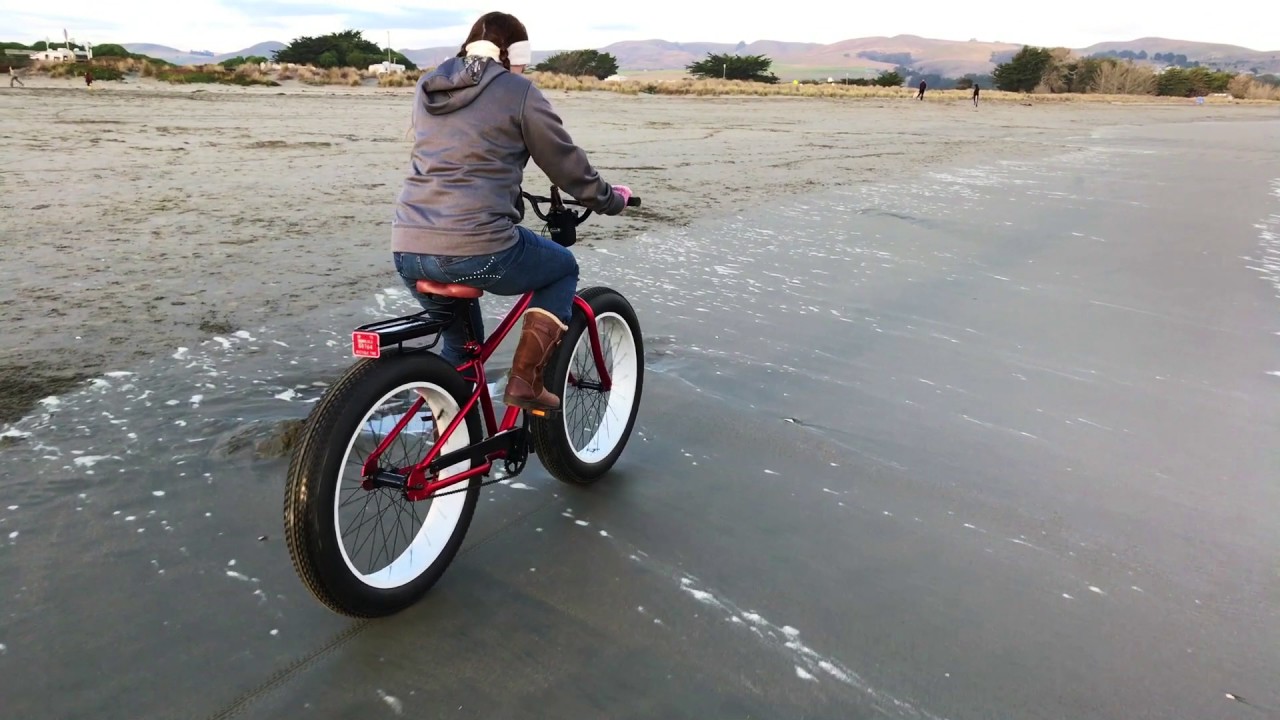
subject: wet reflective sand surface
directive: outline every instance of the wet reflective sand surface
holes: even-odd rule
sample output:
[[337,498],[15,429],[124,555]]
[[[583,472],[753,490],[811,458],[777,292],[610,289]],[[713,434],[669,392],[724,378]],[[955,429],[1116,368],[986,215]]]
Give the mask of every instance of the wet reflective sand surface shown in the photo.
[[[282,488],[290,432],[348,361],[351,327],[414,308],[403,292],[384,281],[359,301],[262,321],[95,375],[90,387],[49,399],[4,432],[0,481],[0,685],[6,717],[576,717],[1255,718],[1280,708],[1274,669],[1279,666],[1280,512],[1280,240],[1279,124],[1249,120],[1086,132],[1043,159],[956,163],[885,182],[828,190],[618,242],[578,248],[584,283],[614,286],[635,304],[645,336],[647,371],[637,431],[612,475],[589,489],[561,486],[532,461],[518,483],[486,487],[462,553],[423,603],[394,618],[358,623],[328,613],[304,592],[280,539]],[[496,318],[507,304],[488,297],[485,312]]]

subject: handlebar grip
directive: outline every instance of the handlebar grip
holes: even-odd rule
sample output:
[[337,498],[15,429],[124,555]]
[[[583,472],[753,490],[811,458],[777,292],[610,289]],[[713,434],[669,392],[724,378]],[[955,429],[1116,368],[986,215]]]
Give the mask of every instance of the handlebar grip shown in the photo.
[[631,196],[627,202],[627,207],[639,207],[641,204],[641,198],[637,196]]

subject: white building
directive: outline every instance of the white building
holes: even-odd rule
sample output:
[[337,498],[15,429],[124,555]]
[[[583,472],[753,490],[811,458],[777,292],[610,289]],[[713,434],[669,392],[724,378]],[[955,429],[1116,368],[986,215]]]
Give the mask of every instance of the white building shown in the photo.
[[29,57],[32,61],[49,62],[65,62],[74,63],[77,59],[77,53],[66,48],[49,48],[49,49],[32,53]]
[[404,65],[394,63],[387,61],[381,63],[368,66],[368,72],[380,75],[390,73],[404,73],[406,69]]
[[[93,57],[93,48],[91,43],[86,41],[83,45],[83,49],[77,49],[72,45],[76,42],[68,37],[64,29],[65,46],[60,48],[54,46],[46,39],[45,43],[46,49],[42,51],[37,51],[29,54],[28,58],[32,61],[39,62],[60,62],[73,63],[81,61],[91,61]],[[5,51],[10,54],[21,51]]]

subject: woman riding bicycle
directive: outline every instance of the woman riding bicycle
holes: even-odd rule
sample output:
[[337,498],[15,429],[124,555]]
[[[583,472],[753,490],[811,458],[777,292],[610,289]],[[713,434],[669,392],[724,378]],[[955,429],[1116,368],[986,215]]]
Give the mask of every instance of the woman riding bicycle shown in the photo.
[[[560,400],[543,386],[543,370],[568,326],[578,282],[578,265],[571,251],[518,224],[524,213],[520,194],[524,168],[531,157],[553,183],[591,210],[610,216],[622,213],[631,194],[627,187],[607,185],[589,162],[584,151],[575,145],[543,94],[522,73],[531,59],[527,31],[521,22],[507,13],[491,12],[477,19],[459,53],[419,80],[413,113],[414,143],[411,174],[406,178],[396,206],[391,243],[397,272],[424,309],[467,312],[477,340],[484,338],[480,301],[423,294],[417,290],[416,280],[466,285],[499,295],[533,294],[512,363],[503,403],[527,409],[557,410]],[[466,328],[456,322],[441,334],[442,357],[456,366],[465,361]]]

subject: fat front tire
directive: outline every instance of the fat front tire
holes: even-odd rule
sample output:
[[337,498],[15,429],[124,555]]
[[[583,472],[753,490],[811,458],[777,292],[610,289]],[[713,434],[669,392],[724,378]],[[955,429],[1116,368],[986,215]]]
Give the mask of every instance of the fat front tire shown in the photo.
[[560,411],[545,417],[532,418],[530,426],[534,450],[542,464],[552,476],[565,483],[580,485],[593,483],[612,468],[622,453],[634,428],[643,387],[643,340],[635,310],[622,295],[610,288],[592,287],[578,293],[593,309],[607,369],[612,381],[610,392],[603,392],[591,385],[601,381],[594,360],[585,314],[576,311],[558,350],[546,370],[543,384],[561,399]]

